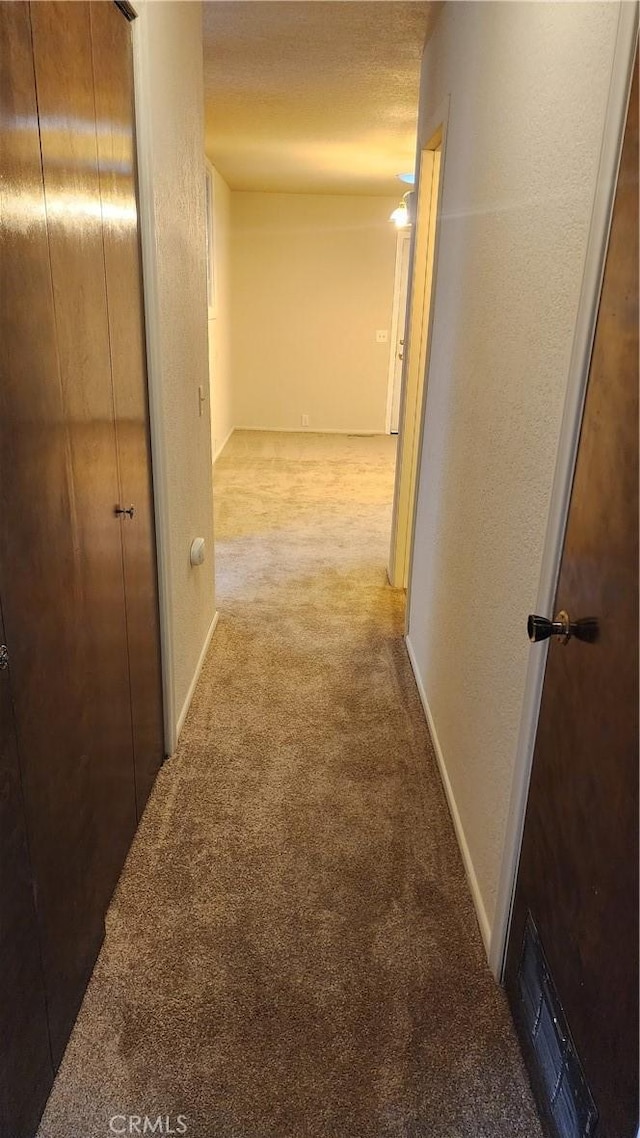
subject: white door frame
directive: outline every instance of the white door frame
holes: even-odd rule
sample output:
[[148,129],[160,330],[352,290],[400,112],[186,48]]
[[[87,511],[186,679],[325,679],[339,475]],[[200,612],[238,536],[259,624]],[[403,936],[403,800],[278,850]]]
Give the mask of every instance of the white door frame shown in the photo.
[[409,583],[417,489],[417,472],[422,443],[433,316],[437,254],[438,220],[440,209],[449,103],[448,98],[437,116],[434,128],[427,136],[428,141],[421,149],[416,194],[415,237],[412,244],[409,271],[410,286],[408,296],[405,347],[405,368],[403,376],[388,578],[393,587],[407,589]]
[[[638,34],[638,10],[637,5],[622,3],[620,9],[612,72],[582,285],[577,314],[563,415],[535,611],[551,617],[562,553],[603,275],[630,91],[632,72]],[[496,979],[502,980],[522,840],[546,661],[546,651],[535,650],[529,657],[495,913],[489,949],[489,965]]]
[[[413,229],[398,229],[394,275],[394,284],[390,341],[387,402],[385,418],[385,433],[390,435],[396,371],[396,361],[397,347],[400,325],[405,326],[408,302],[403,312],[400,311],[400,301],[402,281],[402,263],[404,250],[411,242]],[[409,271],[411,252],[409,248],[408,252],[409,260]]]
[[147,359],[147,370],[158,581],[165,752],[171,756],[177,744],[178,730],[175,694],[173,628],[173,613],[171,601],[171,521],[162,400],[160,394],[162,371],[161,326],[157,285],[158,273],[157,253],[158,239],[154,206],[154,164],[153,145],[149,124],[153,97],[149,75],[148,47],[145,23],[148,0],[135,0],[137,15],[132,24],[137,163],[138,167],[138,199]]

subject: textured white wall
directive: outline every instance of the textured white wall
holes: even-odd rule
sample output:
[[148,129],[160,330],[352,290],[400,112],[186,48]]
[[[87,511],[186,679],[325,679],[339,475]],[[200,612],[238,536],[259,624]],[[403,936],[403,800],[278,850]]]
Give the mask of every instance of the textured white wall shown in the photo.
[[[135,27],[137,117],[152,419],[154,442],[154,474],[160,535],[161,594],[166,698],[170,698],[173,723],[179,720],[185,706],[214,614],[213,523],[210,425],[208,399],[200,415],[198,387],[208,393],[208,368],[203,131],[202,5],[186,0],[142,3]],[[204,536],[209,554],[204,567],[191,568],[188,549],[194,536]]]
[[231,375],[230,334],[230,225],[231,193],[225,181],[212,166],[214,185],[213,253],[215,264],[215,289],[216,293],[215,316],[209,319],[209,362],[211,406],[212,452],[214,461],[226,442],[235,424],[233,413],[233,395]]
[[411,582],[408,643],[442,754],[486,941],[493,921],[529,649],[524,626],[536,596],[608,92],[619,7],[616,3],[458,3],[446,5],[424,55],[419,136],[425,145],[450,95],[430,367]]
[[243,427],[301,430],[301,414],[308,414],[310,430],[347,430],[384,431],[388,381],[389,343],[376,343],[376,330],[391,328],[396,231],[388,218],[398,199],[362,196],[233,192],[232,197],[231,275],[232,279],[232,363],[236,424]]

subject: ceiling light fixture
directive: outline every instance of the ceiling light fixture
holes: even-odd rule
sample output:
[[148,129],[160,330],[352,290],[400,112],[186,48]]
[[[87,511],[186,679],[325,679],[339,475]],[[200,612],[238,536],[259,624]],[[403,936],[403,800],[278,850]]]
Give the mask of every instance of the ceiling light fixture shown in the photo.
[[398,206],[391,213],[389,220],[393,221],[398,229],[406,228],[411,225],[411,220],[408,202],[407,201],[413,191],[407,191],[403,196]]
[[408,172],[395,175],[400,181],[412,186],[415,184],[415,176],[414,172]]

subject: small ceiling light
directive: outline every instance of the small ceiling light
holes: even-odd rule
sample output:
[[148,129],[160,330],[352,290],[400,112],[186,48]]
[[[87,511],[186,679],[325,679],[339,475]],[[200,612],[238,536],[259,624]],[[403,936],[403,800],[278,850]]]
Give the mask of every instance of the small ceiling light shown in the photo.
[[398,229],[406,228],[411,225],[411,220],[407,200],[412,191],[407,191],[399,204],[391,213],[390,218],[394,223]]
[[413,186],[415,182],[415,176],[414,172],[408,172],[406,173],[401,173],[396,175],[398,179],[406,184]]

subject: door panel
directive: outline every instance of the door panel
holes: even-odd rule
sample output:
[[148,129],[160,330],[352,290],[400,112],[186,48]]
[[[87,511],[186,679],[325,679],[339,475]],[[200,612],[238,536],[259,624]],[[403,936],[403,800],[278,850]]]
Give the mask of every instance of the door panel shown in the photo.
[[104,248],[113,385],[115,401],[121,500],[124,506],[135,505],[134,519],[124,517],[122,527],[138,817],[142,812],[164,754],[157,576],[148,419],[146,363],[136,189],[133,76],[130,25],[114,3],[98,3],[90,8],[98,136],[98,159],[104,223]]
[[[531,913],[598,1115],[597,1138],[635,1138],[638,1119],[638,321],[638,75],[637,61],[623,150],[556,603],[573,618],[596,617],[601,631],[597,642],[550,643],[507,958],[506,986],[528,1059],[532,1062],[531,1037],[526,1035],[519,974],[526,921]],[[540,1091],[539,1073],[533,1063],[533,1079]]]
[[[8,671],[0,671],[0,896],[3,900],[0,915],[0,959],[2,963],[2,987],[0,1002],[0,1135],[6,1138],[29,1138],[42,1112],[53,1076],[48,1034],[45,1000],[30,867]],[[0,42],[4,49],[6,25],[0,16],[1,27]],[[4,627],[0,610],[0,643],[4,644]]]
[[[65,921],[74,933],[73,907],[82,905],[82,891],[73,883],[77,851],[54,807],[58,787],[73,786],[75,754],[70,751],[66,696],[72,685],[73,636],[75,613],[73,590],[73,544],[70,524],[71,510],[70,455],[62,402],[48,252],[29,9],[25,3],[3,3],[0,7],[2,74],[2,145],[0,290],[0,571],[6,634],[11,651],[13,692],[20,728],[23,782],[32,803],[32,822],[41,814],[46,821],[42,842],[35,842],[33,826],[29,826],[33,867],[46,868],[37,901],[47,909],[46,894],[58,881],[61,892],[60,919],[52,922],[51,935],[61,943],[66,939]],[[61,966],[63,999],[69,988],[68,969]],[[10,945],[3,943],[2,969],[6,971]],[[28,1092],[18,1084],[15,1092]]]
[[[26,389],[15,379],[7,424],[12,460],[3,488],[3,510],[8,510],[6,571],[3,581],[7,633],[12,655],[19,746],[23,768],[30,844],[36,882],[54,1064],[60,1060],[103,936],[103,917],[136,825],[120,524],[114,513],[118,492],[97,161],[89,11],[88,4],[36,3],[30,9],[46,208],[50,279],[45,293],[53,301],[57,346],[53,364],[38,361],[33,376],[27,373],[39,324],[27,303],[4,327]],[[56,468],[47,479],[41,459],[55,445]],[[22,420],[32,418],[36,408],[40,435],[22,431]],[[17,258],[12,293],[24,292],[22,266]],[[50,375],[58,375],[54,407]]]
[[[9,648],[22,786],[17,780],[17,757],[2,717],[2,827],[3,919],[0,931],[0,963],[6,988],[1,1007],[0,1133],[16,1138],[37,1119],[52,1073],[62,1054],[103,936],[103,919],[136,824],[134,740],[141,811],[162,753],[157,604],[132,137],[132,96],[129,27],[114,5],[0,3],[2,179],[0,183],[0,585]],[[136,504],[135,520],[123,522],[113,511],[123,498]],[[0,672],[0,710],[7,715],[6,676]],[[35,910],[28,880],[27,838],[35,893]],[[50,1036],[42,1041],[46,997]],[[24,798],[26,834],[21,830],[20,795]],[[124,579],[130,592],[128,623]],[[40,933],[41,961],[33,921]]]

